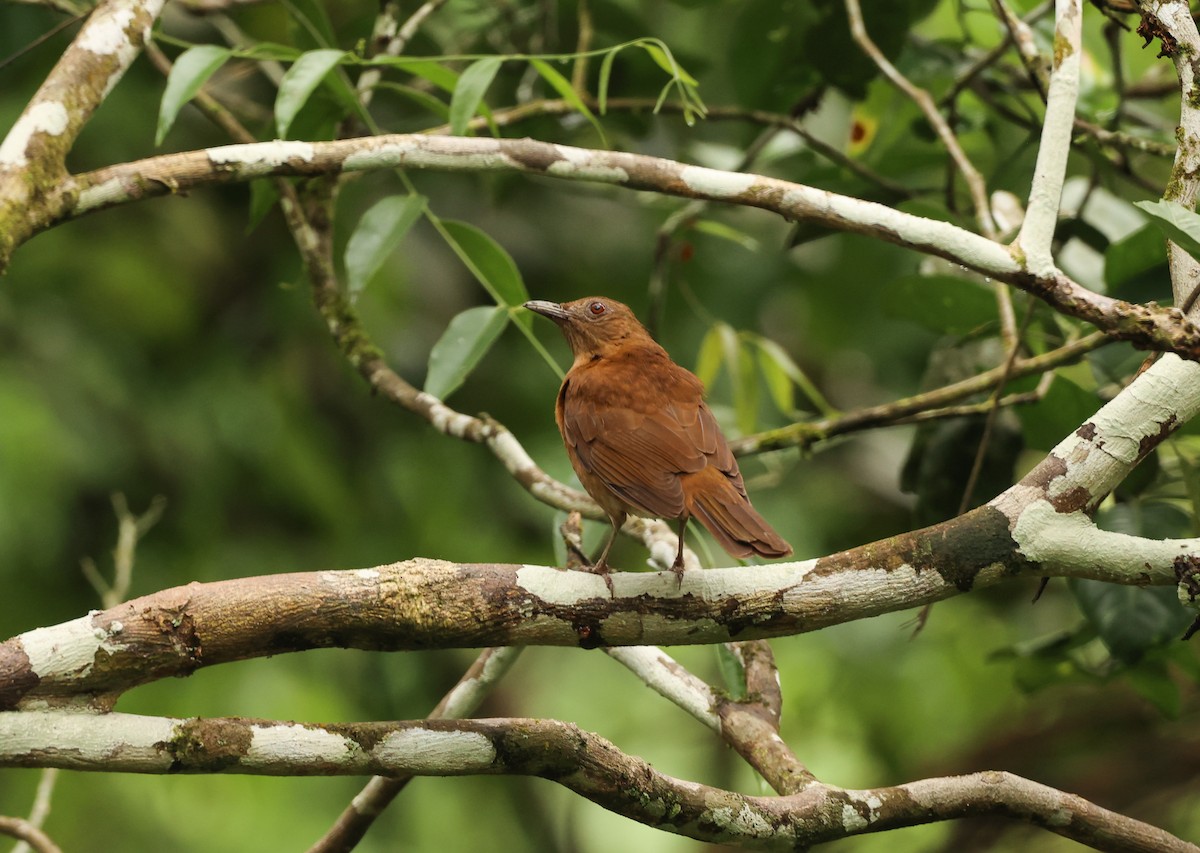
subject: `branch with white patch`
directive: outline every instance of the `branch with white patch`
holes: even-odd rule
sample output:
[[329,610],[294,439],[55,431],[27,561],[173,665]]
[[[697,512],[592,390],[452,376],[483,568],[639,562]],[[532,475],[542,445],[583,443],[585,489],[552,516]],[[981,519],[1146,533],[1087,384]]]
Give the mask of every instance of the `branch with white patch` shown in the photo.
[[853,835],[969,816],[990,815],[1025,821],[1097,849],[1196,853],[1199,848],[1154,827],[1098,807],[1088,801],[1011,774],[991,772],[923,780],[897,786],[856,791],[818,783],[795,795],[774,797],[751,796],[669,777],[596,735],[559,721],[522,719],[364,723],[321,725],[227,718],[177,719],[115,714],[47,712],[0,713],[0,766],[53,766],[71,769],[150,773],[210,773],[264,775],[524,775],[545,777],[612,811],[652,827],[712,843],[730,843],[751,849],[796,848]]
[[1025,256],[1025,263],[1029,271],[1038,276],[1050,276],[1056,272],[1051,249],[1059,212],[1060,201],[1071,144],[1079,85],[1079,73],[1082,48],[1081,35],[1082,10],[1080,0],[1057,0],[1053,63],[1050,75],[1046,107],[1041,138],[1025,218],[1017,242]]
[[30,210],[44,198],[52,195],[65,175],[65,158],[81,130],[133,61],[164,4],[164,0],[106,0],[98,5],[0,144],[0,273],[5,267],[13,249],[40,228],[55,211]]
[[1183,322],[1178,310],[1129,303],[1092,292],[1056,270],[1043,276],[1029,274],[1004,246],[949,223],[922,218],[881,205],[774,178],[685,165],[675,161],[628,153],[590,150],[523,139],[500,139],[406,135],[386,135],[368,138],[307,143],[277,141],[172,154],[105,168],[67,180],[62,187],[57,221],[112,206],[207,185],[281,175],[312,175],[396,168],[473,172],[509,171],[582,181],[608,183],[634,189],[762,208],[791,220],[814,222],[838,230],[862,234],[942,257],[1026,290],[1062,312],[1094,324],[1116,338],[1131,340],[1143,347],[1175,351],[1190,358],[1200,358],[1200,329]]

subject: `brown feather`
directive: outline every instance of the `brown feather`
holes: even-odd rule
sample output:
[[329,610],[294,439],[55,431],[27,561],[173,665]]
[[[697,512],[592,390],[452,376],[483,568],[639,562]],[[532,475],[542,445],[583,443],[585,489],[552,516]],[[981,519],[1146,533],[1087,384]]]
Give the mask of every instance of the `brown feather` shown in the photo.
[[[624,305],[608,299],[593,297],[563,304],[532,302],[525,306],[556,320],[570,343],[576,360],[559,390],[555,416],[569,457],[582,485],[611,518],[615,532],[628,514],[685,521],[697,517],[730,555],[780,557],[791,553],[791,548],[750,505],[737,463],[712,413],[703,399],[703,385],[692,373],[674,363]],[[599,560],[601,570],[613,538]],[[681,567],[682,541],[676,567]]]

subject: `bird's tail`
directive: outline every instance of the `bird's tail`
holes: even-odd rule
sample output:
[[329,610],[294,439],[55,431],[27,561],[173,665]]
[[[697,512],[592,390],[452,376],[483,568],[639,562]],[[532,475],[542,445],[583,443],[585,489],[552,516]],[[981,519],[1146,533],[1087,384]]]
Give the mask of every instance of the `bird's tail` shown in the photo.
[[784,557],[792,553],[792,548],[754,509],[749,502],[718,469],[710,467],[688,478],[691,482],[685,482],[685,503],[690,515],[700,521],[730,555],[741,558],[756,554],[768,558]]

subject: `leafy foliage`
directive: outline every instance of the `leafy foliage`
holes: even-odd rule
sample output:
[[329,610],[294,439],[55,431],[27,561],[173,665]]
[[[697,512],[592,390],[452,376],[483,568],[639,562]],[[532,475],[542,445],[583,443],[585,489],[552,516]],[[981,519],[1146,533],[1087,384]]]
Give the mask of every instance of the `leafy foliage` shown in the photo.
[[[270,181],[230,187],[118,210],[46,233],[16,254],[0,303],[0,566],[4,636],[77,616],[97,604],[75,563],[112,548],[111,490],[125,491],[136,509],[164,493],[168,514],[140,549],[134,592],[268,571],[373,565],[420,554],[464,561],[549,562],[560,518],[532,499],[489,457],[370,397],[314,315]],[[662,315],[661,341],[707,383],[710,402],[731,433],[754,434],[885,404],[1004,363],[996,298],[989,284],[888,245],[714,205],[687,220],[696,242],[681,253],[662,228],[678,202],[547,180],[408,172],[345,181],[334,211],[345,285],[364,326],[398,372],[466,413],[488,412],[504,422],[552,477],[571,478],[551,416],[564,344],[518,307],[530,297],[563,300],[599,292]],[[329,139],[339,127],[417,133],[445,124],[458,135],[490,116],[487,133],[642,152],[709,166],[747,168],[946,221],[969,222],[969,200],[920,112],[887,82],[850,39],[842,1],[589,3],[591,42],[581,43],[580,4],[489,3],[448,3],[424,22],[399,57],[368,57],[377,3],[292,0],[228,10],[246,40],[231,47],[206,19],[167,19],[154,36],[175,63],[165,83],[146,62],[134,66],[83,136],[72,170],[148,156],[152,142],[196,150],[227,141],[185,106],[205,87],[260,138]],[[901,642],[904,616],[882,617],[776,643],[785,694],[784,735],[825,779],[852,785],[977,765],[977,757],[1083,792],[1112,773],[1088,765],[1098,738],[1133,751],[1125,769],[1161,770],[1179,762],[1148,744],[1151,732],[1176,743],[1195,724],[1200,664],[1192,647],[1177,643],[1187,617],[1166,591],[1054,582],[1031,609],[1032,588],[970,595],[939,605],[914,643]],[[1139,366],[1142,356],[1119,344],[1057,368],[1037,402],[1002,413],[989,432],[982,416],[877,431],[741,459],[756,505],[807,558],[953,516],[982,446],[974,503],[991,498],[1097,410]],[[341,780],[116,779],[61,790],[49,828],[67,849],[215,849],[254,849],[258,834],[299,849],[321,834],[357,786]],[[988,9],[925,0],[863,4],[869,33],[899,70],[952,108],[955,132],[994,194],[1027,195],[1043,105],[1014,51],[966,79],[975,61],[1007,37]],[[121,710],[330,720],[421,717],[465,666],[466,654],[389,656],[326,652],[252,662],[142,689],[122,699]],[[1072,158],[1057,256],[1070,274],[1099,292],[1136,300],[1169,298],[1163,236],[1196,253],[1196,215],[1147,197],[1166,182],[1170,160],[1130,148],[1118,154],[1082,137]],[[522,780],[421,780],[359,849],[445,849],[450,826],[461,847],[666,849],[676,842]],[[541,649],[514,672],[489,712],[569,718],[676,774],[752,791],[757,782],[601,656]],[[1099,514],[1109,529],[1150,537],[1197,535],[1197,439],[1184,434],[1148,460]],[[1090,7],[1080,117],[1097,126],[1133,121],[1135,134],[1165,142],[1177,119],[1177,93],[1116,105],[1108,44]],[[66,42],[62,35],[4,67],[0,115],[17,116]],[[1024,354],[1043,354],[1089,330],[1017,298]],[[50,10],[12,6],[1,13],[0,55],[10,56],[58,21]],[[674,649],[685,664],[738,696],[744,674],[725,650]],[[922,850],[951,844],[941,828],[856,838],[855,850]],[[1126,82],[1172,72],[1131,34],[1115,30]],[[9,770],[0,779],[0,813],[25,812],[35,780]],[[1184,783],[1161,817],[1186,834],[1200,808]],[[1051,717],[1089,737],[1022,739]],[[381,72],[366,114],[352,92],[366,70]],[[613,562],[636,568],[645,550],[620,541]],[[1146,793],[1131,785],[1103,802],[1116,810]],[[648,286],[657,251],[667,260],[662,293]],[[1050,21],[1029,21],[1039,46],[1053,44]],[[763,131],[796,118],[809,137]],[[998,849],[1026,849],[1017,835],[987,841]],[[604,531],[588,523],[584,542],[592,549]],[[1037,376],[1004,388],[1033,393]]]

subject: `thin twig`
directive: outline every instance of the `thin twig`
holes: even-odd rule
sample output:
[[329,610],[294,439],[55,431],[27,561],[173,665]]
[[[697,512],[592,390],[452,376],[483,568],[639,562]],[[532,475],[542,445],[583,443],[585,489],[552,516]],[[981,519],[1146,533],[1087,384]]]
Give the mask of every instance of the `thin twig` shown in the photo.
[[[50,813],[54,792],[60,773],[57,768],[46,768],[41,773],[33,802],[26,823],[36,830],[41,830]],[[31,843],[23,838],[9,853],[27,853],[31,848]],[[53,846],[49,848],[43,847],[37,848],[39,852],[53,850]]]
[[[390,803],[414,777],[410,775],[373,777],[353,799],[326,834],[309,848],[308,853],[347,853],[355,847]],[[522,651],[522,647],[484,648],[452,689],[445,694],[426,719],[456,719],[470,716],[513,664]]]
[[[391,36],[375,54],[393,57],[399,56],[427,18],[445,4],[448,0],[429,0],[420,7]],[[369,68],[360,75],[356,85],[360,100],[364,108],[369,104],[372,94],[382,75],[382,68]],[[399,12],[399,4],[388,3],[377,21],[376,32],[382,34],[388,31],[390,21],[394,27],[393,5],[395,14]],[[383,40],[378,38],[376,43]]]
[[[888,403],[833,416],[818,421],[798,423],[733,440],[729,443],[735,455],[745,455],[794,446],[805,448],[837,436],[867,429],[919,420],[922,412],[929,412],[954,401],[994,388],[1006,375],[1005,366],[1000,366],[962,381]],[[1007,375],[1010,380],[1044,372],[1074,361],[1091,351],[1112,342],[1104,333],[1096,332],[1038,356],[1016,360]],[[947,414],[926,417],[952,416]]]
[[[993,8],[1005,27],[1011,41],[1015,46],[1032,84],[1043,102],[1047,100],[1048,76],[1048,63],[1039,51],[1031,29],[1026,21],[1014,13],[1004,0],[991,0]],[[1039,9],[1044,10],[1054,7],[1052,2],[1043,4]]]
[[572,87],[578,95],[583,96],[587,94],[587,80],[588,58],[586,54],[590,49],[593,36],[593,23],[588,0],[578,0],[577,7],[578,33],[576,51],[578,55],[574,62],[571,81]]
[[954,133],[940,113],[935,102],[927,92],[911,83],[886,57],[869,36],[863,19],[860,0],[845,0],[852,36],[860,47],[894,85],[916,103],[947,149],[968,187],[975,211],[976,220],[982,234],[990,239],[995,237],[995,228],[990,211],[986,187],[982,176],[967,157]]

